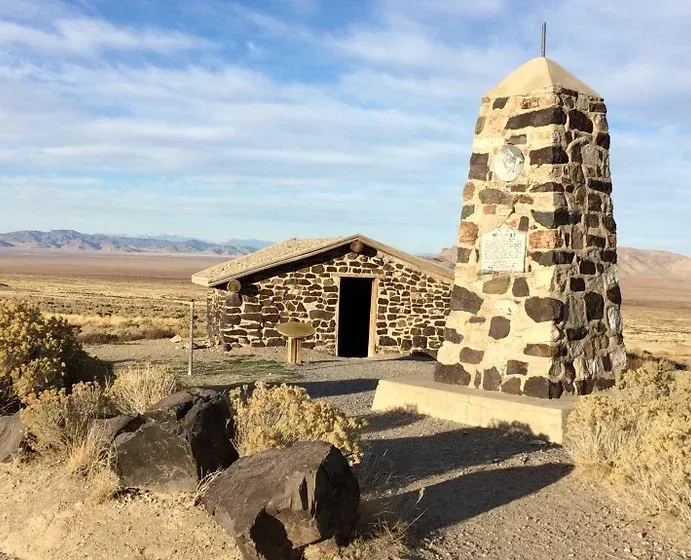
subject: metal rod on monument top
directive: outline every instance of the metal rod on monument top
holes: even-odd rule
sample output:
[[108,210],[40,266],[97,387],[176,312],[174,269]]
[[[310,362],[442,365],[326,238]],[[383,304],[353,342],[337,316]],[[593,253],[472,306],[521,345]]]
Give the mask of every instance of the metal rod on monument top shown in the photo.
[[541,45],[541,57],[545,58],[546,54],[546,30],[547,26],[546,22],[542,23]]

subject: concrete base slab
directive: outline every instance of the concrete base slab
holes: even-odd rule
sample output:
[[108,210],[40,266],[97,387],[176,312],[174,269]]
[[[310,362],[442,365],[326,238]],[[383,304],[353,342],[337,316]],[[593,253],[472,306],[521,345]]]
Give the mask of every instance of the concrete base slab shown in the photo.
[[427,376],[415,375],[395,379],[379,380],[372,408],[373,411],[383,411],[400,408],[411,408],[418,413],[471,426],[513,429],[518,429],[560,445],[563,441],[566,417],[576,403],[578,397],[569,396],[558,399],[543,399],[492,392],[471,388],[439,383]]

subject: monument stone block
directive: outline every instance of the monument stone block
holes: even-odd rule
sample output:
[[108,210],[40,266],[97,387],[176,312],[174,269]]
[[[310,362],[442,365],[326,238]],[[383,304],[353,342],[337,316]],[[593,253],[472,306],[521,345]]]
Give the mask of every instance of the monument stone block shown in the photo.
[[449,313],[435,381],[474,386],[478,389],[544,398],[557,398],[570,393],[581,394],[611,386],[614,378],[626,365],[620,310],[621,298],[616,271],[616,224],[613,217],[612,184],[609,167],[610,137],[604,101],[595,91],[556,63],[543,57],[529,61],[505,78],[482,99],[470,160],[469,180],[464,189],[458,241],[458,259]]

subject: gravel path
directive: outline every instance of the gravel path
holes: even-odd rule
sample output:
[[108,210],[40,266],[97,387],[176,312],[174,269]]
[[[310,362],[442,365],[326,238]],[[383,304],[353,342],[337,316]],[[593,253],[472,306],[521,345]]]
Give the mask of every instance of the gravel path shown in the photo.
[[[372,359],[342,359],[306,351],[304,365],[291,369],[277,368],[257,377],[287,380],[305,386],[313,397],[326,399],[350,414],[366,416],[370,423],[365,435],[368,450],[364,468],[368,468],[367,512],[392,511],[413,521],[411,558],[424,560],[466,558],[549,560],[559,558],[680,560],[691,557],[691,542],[683,534],[673,537],[658,526],[659,521],[635,516],[629,507],[613,500],[604,488],[576,474],[568,454],[563,449],[520,434],[465,426],[400,411],[373,415],[370,410],[378,379],[433,372],[434,362],[413,357]],[[95,347],[89,349],[102,358],[124,364],[132,360],[151,360],[171,363],[175,368],[185,363],[185,354],[167,340]],[[200,373],[192,381],[221,388],[248,380],[224,354],[210,348],[194,353]],[[263,349],[255,354],[262,360],[284,360],[284,349]],[[239,369],[252,367],[247,361]]]

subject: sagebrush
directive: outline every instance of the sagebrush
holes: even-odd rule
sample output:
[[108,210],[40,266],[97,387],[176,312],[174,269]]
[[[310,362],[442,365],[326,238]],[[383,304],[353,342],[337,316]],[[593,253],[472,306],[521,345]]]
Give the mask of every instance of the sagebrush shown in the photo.
[[163,398],[180,390],[181,386],[176,375],[163,365],[147,363],[132,365],[119,372],[108,392],[109,397],[120,412],[127,414],[141,414]]
[[672,369],[668,361],[648,361],[625,373],[618,382],[616,389],[606,394],[583,397],[568,418],[565,444],[579,466],[612,484],[615,489],[634,498],[636,502],[651,512],[667,512],[691,522],[691,388],[691,373]]
[[83,352],[80,343],[76,340],[77,329],[63,319],[44,317],[36,306],[23,302],[12,300],[0,300],[0,407],[5,408],[15,407],[30,396],[46,389],[56,389],[65,386],[71,379],[77,377],[77,370],[82,366]]
[[88,499],[96,503],[101,503],[112,497],[120,488],[119,478],[115,472],[116,453],[113,442],[108,436],[104,428],[98,424],[92,424],[85,437],[72,443],[68,449],[67,468],[71,474],[83,476],[88,490]]
[[74,447],[79,445],[86,439],[94,419],[106,417],[109,412],[109,403],[104,387],[94,382],[74,384],[69,393],[63,388],[46,390],[37,395],[29,395],[21,412],[22,423],[27,433],[31,447],[41,453],[53,452],[66,457]]
[[329,442],[340,450],[352,465],[358,463],[363,455],[358,440],[366,423],[362,420],[346,416],[343,412],[326,402],[312,400],[304,388],[284,384],[276,386],[271,386],[259,381],[251,392],[246,388],[230,392],[230,402],[234,417],[235,446],[242,455],[247,455],[278,447],[288,447],[297,442],[319,440]]

